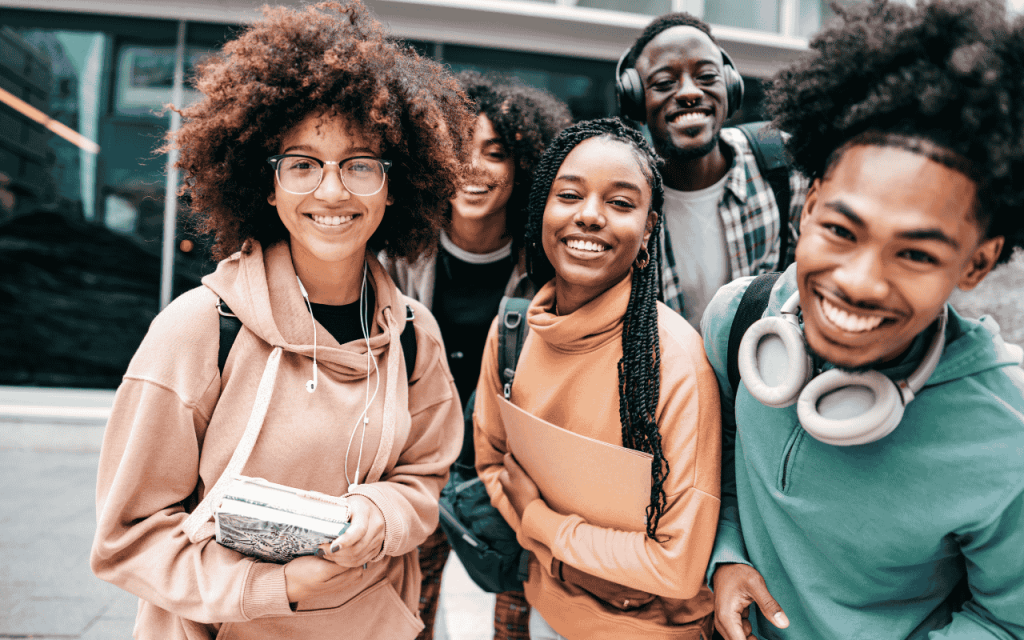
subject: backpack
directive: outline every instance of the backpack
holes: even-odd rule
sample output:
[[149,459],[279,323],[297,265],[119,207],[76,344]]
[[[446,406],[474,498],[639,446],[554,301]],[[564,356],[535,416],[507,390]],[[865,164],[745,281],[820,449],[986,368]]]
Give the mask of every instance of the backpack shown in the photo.
[[[242,323],[221,299],[216,306],[219,315],[220,337],[219,341],[218,368],[222,375],[227,358],[241,328]],[[407,379],[411,380],[417,354],[417,345],[413,322],[415,315],[412,307],[406,305],[406,324],[400,336],[400,343],[405,356]]]
[[789,211],[791,199],[790,184],[790,162],[779,130],[770,126],[770,122],[762,121],[743,124],[736,126],[746,137],[751,147],[761,173],[772,189],[779,212],[780,245],[779,260],[775,270],[781,272],[791,263],[788,259],[789,241]]
[[[457,556],[474,582],[486,592],[523,591],[523,581],[527,579],[529,554],[518,543],[515,532],[496,508],[491,505],[490,497],[476,473],[474,456],[466,454],[465,444],[463,453],[450,470],[450,477],[440,496],[440,524]],[[519,355],[528,333],[526,313],[530,301],[525,298],[513,298],[504,296],[499,306],[498,339],[498,371],[503,384],[504,396],[508,399]],[[475,390],[467,402],[464,412],[465,440],[472,444]]]
[[756,276],[742,296],[736,311],[730,331],[727,350],[727,375],[735,395],[741,377],[738,368],[738,350],[744,335],[754,322],[759,320],[767,307],[771,291],[775,283],[782,274],[778,272],[773,272]]

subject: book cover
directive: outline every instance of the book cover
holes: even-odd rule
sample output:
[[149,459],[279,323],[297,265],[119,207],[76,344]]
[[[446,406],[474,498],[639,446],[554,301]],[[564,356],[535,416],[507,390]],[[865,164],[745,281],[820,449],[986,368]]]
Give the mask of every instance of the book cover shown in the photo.
[[349,527],[349,509],[342,499],[325,495],[323,500],[308,496],[313,492],[303,492],[260,479],[237,476],[229,486],[224,499],[215,511],[216,539],[222,545],[259,560],[283,564],[299,556],[314,554],[319,545],[331,542]]
[[563,515],[578,514],[588,522],[600,526],[626,531],[643,531],[646,526],[646,509],[650,499],[652,455],[601,441],[569,431],[526,412],[497,394],[499,410],[505,429],[509,450],[537,486],[543,498],[551,509]]

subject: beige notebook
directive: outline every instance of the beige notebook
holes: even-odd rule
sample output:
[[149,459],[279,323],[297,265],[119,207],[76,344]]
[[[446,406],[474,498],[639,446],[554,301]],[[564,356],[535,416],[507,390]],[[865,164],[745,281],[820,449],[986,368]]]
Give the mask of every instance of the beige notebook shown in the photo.
[[644,531],[646,527],[646,509],[650,501],[652,456],[647,454],[580,435],[554,425],[521,409],[497,394],[500,412],[505,428],[509,450],[535,483],[550,508],[563,515],[578,514],[591,524],[627,531]]

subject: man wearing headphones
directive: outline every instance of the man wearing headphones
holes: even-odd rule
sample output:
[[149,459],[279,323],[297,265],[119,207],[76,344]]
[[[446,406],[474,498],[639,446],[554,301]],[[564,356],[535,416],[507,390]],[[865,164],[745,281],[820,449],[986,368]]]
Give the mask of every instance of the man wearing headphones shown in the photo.
[[665,245],[662,254],[662,288],[666,303],[696,327],[707,304],[719,287],[734,279],[782,268],[791,262],[798,220],[808,183],[796,170],[789,171],[788,181],[789,204],[787,214],[781,217],[775,194],[757,162],[748,140],[738,128],[723,128],[724,121],[742,106],[743,80],[726,53],[717,45],[706,22],[686,13],[670,13],[655,19],[620,59],[617,69],[617,90],[621,117],[647,124],[657,151],[667,162],[662,171],[665,185]]
[[954,288],[971,289],[1024,242],[1024,189],[1013,181],[1024,168],[1024,20],[1009,26],[1002,6],[982,0],[930,0],[915,7],[879,0],[840,10],[839,21],[811,40],[812,55],[779,74],[768,97],[776,123],[792,136],[786,141],[794,162],[813,180],[802,212],[795,264],[771,284],[765,276],[739,279],[723,288],[709,304],[702,322],[706,351],[720,381],[723,411],[723,479],[720,521],[707,577],[715,593],[716,627],[726,640],[851,638],[912,639],[1024,638],[1024,380],[1020,348],[1003,342],[991,317],[978,321],[961,318],[946,302]]

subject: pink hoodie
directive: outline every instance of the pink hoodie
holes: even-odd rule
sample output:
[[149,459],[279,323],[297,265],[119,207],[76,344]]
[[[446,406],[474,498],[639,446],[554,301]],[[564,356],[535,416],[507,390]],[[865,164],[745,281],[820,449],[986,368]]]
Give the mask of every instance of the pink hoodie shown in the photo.
[[[361,432],[357,434],[346,457],[351,435],[364,406],[367,383],[365,344],[360,340],[340,345],[317,324],[318,389],[310,395],[304,388],[312,373],[313,328],[294,273],[288,243],[280,242],[263,251],[257,243],[250,254],[229,257],[197,288],[176,299],[154,321],[118,389],[101,454],[97,491],[98,525],[90,560],[95,574],[141,597],[134,636],[158,639],[353,637],[391,639],[414,638],[423,626],[417,615],[420,580],[415,548],[437,527],[437,498],[463,440],[461,410],[436,324],[426,308],[402,296],[373,256],[367,255],[376,302],[370,345],[382,379],[369,413],[356,492],[369,498],[385,516],[385,539],[381,554],[364,569],[352,569],[339,580],[336,592],[288,606],[283,565],[258,562],[207,539],[192,542],[182,528],[188,514],[223,472],[245,428],[269,354],[278,345],[283,351],[269,410],[244,474],[333,495],[343,495],[356,471]],[[219,335],[218,296],[243,323],[221,377],[217,365]],[[418,357],[408,385],[400,342],[407,304],[414,308]]]

